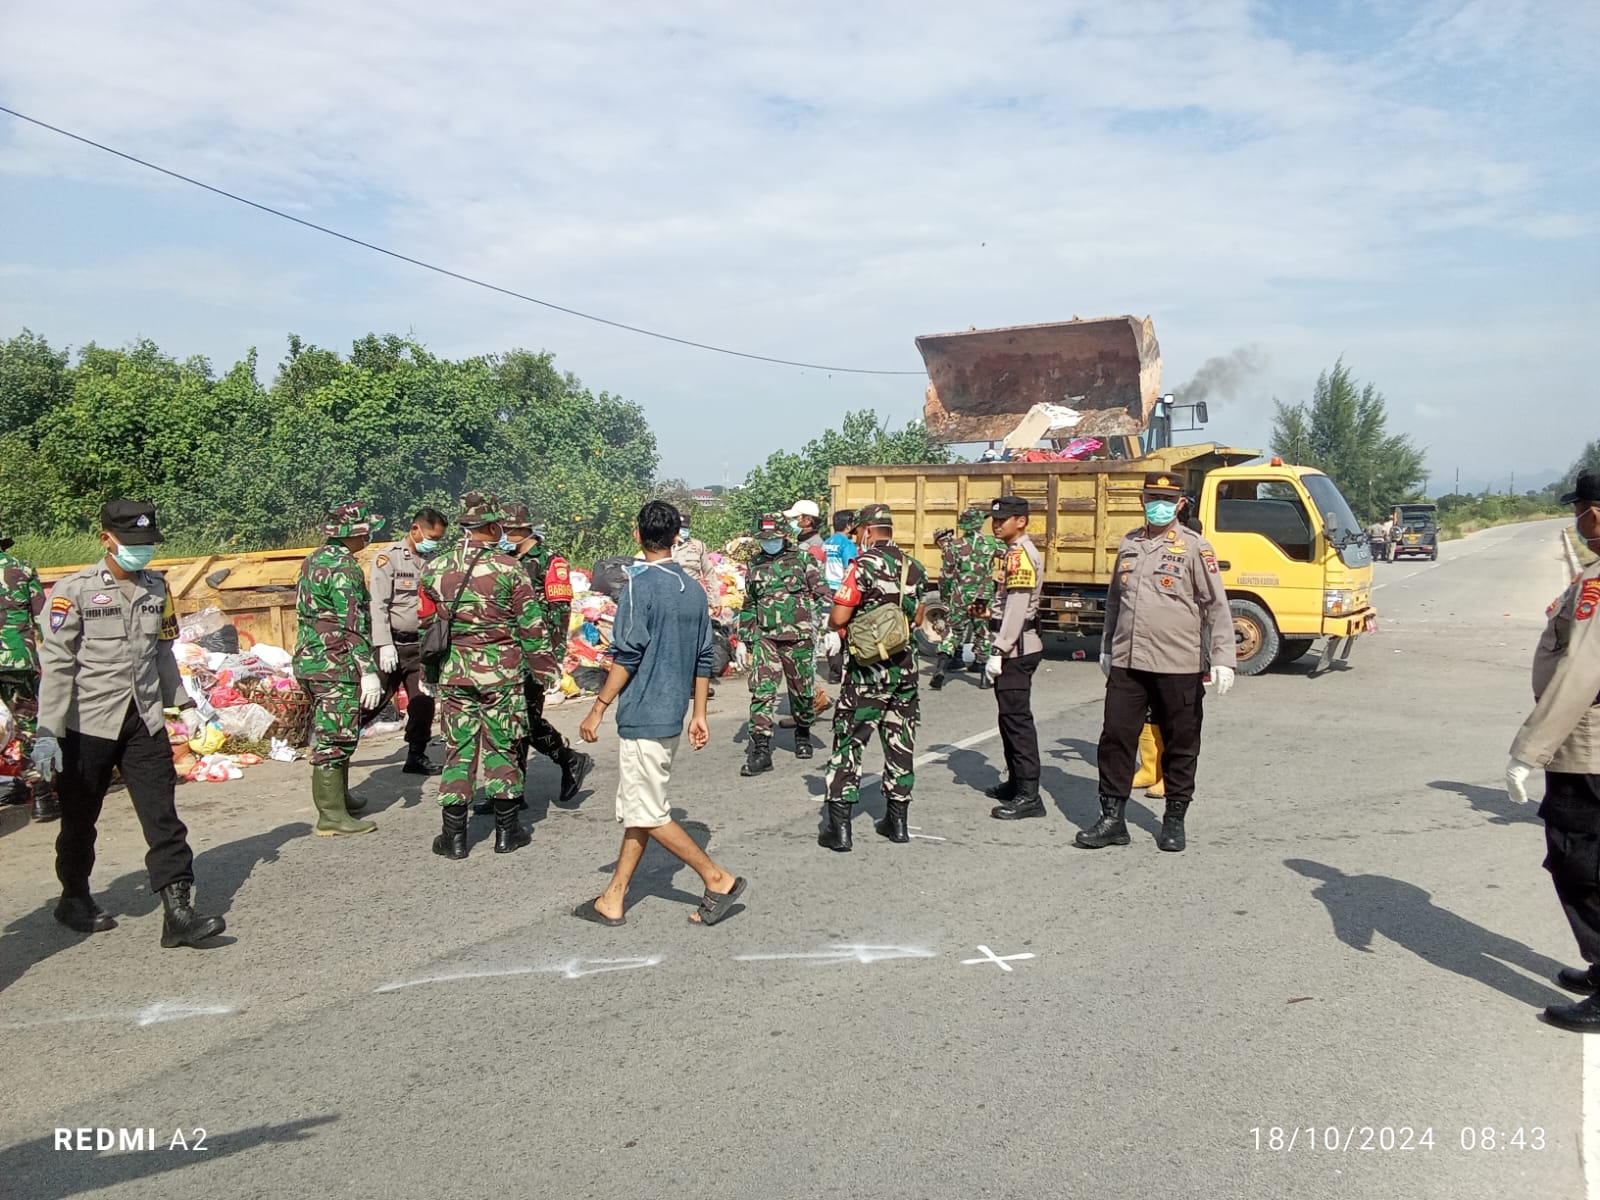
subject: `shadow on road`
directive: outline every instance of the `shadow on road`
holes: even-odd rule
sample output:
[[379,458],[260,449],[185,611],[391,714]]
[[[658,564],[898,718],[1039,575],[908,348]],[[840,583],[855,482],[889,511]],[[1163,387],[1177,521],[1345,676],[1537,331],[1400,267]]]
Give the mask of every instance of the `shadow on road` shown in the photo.
[[[195,902],[200,911],[210,915],[228,915],[238,891],[259,864],[276,861],[282,845],[309,835],[312,827],[303,822],[294,822],[241,840],[211,847],[195,856]],[[58,923],[52,916],[57,897],[53,894],[38,908],[8,923],[0,940],[0,992],[21,978],[31,967],[91,936],[103,938],[126,936],[122,928],[97,935],[77,934]],[[117,918],[149,916],[160,908],[160,899],[149,890],[149,874],[142,870],[127,873],[94,893],[104,910]],[[208,941],[201,949],[216,949],[233,943],[234,939],[226,936]]]
[[[1042,756],[1046,763],[1080,763],[1088,768],[1089,778],[1069,773],[1058,766],[1046,765],[1043,770],[1043,788],[1069,822],[1083,828],[1093,826],[1100,817],[1097,743],[1075,738],[1062,738],[1051,748],[1045,750]],[[1124,814],[1128,822],[1154,837],[1160,832],[1160,821],[1151,811],[1141,793],[1135,791]],[[1153,801],[1164,808],[1165,801]]]
[[[161,1152],[140,1151],[100,1154],[89,1151],[56,1151],[53,1136],[36,1139],[0,1150],[0,1179],[6,1180],[8,1194],[42,1200],[60,1200],[87,1192],[114,1187],[263,1146],[307,1141],[313,1128],[339,1120],[335,1113],[276,1125],[257,1126],[230,1133],[212,1130],[206,1131],[204,1151],[184,1153],[181,1149],[166,1151],[174,1132],[168,1128],[156,1129]],[[185,1129],[185,1139],[189,1141],[192,1131]]]
[[1510,800],[1503,788],[1493,788],[1453,781],[1436,780],[1429,783],[1428,787],[1437,790],[1455,793],[1467,801],[1472,810],[1488,814],[1490,824],[1509,825],[1525,823],[1541,824],[1536,804],[1522,805]]
[[1337,938],[1355,950],[1370,953],[1373,936],[1380,934],[1435,966],[1479,982],[1534,1008],[1568,1001],[1568,997],[1527,977],[1511,967],[1551,980],[1562,965],[1520,943],[1434,905],[1429,892],[1410,883],[1380,875],[1347,875],[1338,868],[1306,859],[1289,858],[1283,864],[1305,877],[1322,881],[1311,894],[1327,908]]

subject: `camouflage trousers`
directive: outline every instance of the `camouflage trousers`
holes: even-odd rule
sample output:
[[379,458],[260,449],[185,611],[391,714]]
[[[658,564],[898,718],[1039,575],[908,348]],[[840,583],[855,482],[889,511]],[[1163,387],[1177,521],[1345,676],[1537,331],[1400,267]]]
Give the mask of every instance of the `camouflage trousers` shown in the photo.
[[20,748],[26,762],[20,778],[32,781],[40,778],[30,763],[37,727],[39,675],[23,672],[0,672],[0,699],[11,711],[15,721]]
[[488,799],[522,799],[525,777],[517,756],[517,743],[527,734],[527,702],[518,682],[491,687],[441,686],[438,690],[438,712],[441,732],[448,748],[440,779],[439,804],[447,806],[471,802],[476,786],[480,786]]
[[314,766],[336,765],[350,760],[359,741],[361,725],[360,712],[359,684],[355,682],[302,681],[301,685],[307,692],[313,706],[310,762]]
[[952,659],[961,654],[961,648],[969,642],[972,646],[975,659],[981,665],[988,656],[993,637],[987,618],[979,619],[971,618],[962,607],[952,609],[949,618],[949,632],[938,648],[938,653]]
[[886,684],[885,679],[894,668],[864,669],[852,662],[847,665],[833,720],[833,748],[827,768],[827,800],[858,803],[861,768],[866,749],[875,731],[883,746],[884,762],[881,789],[885,799],[910,801],[915,779],[915,738],[921,715],[915,672]]
[[556,763],[560,764],[570,750],[566,740],[544,716],[545,688],[543,684],[531,676],[525,675],[522,682],[527,718],[527,727],[516,748],[517,760],[524,769],[530,748]]
[[816,674],[814,643],[810,640],[781,642],[761,636],[754,645],[748,675],[750,697],[749,724],[751,733],[770,735],[774,727],[780,683],[786,686],[792,715],[797,726],[809,727],[814,720]]

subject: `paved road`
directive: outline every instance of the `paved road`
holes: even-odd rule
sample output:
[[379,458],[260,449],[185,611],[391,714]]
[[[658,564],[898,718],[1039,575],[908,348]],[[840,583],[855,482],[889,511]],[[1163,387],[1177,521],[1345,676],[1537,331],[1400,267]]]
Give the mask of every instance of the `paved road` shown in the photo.
[[[1092,820],[1101,677],[1090,663],[1052,662],[1037,687],[1051,819],[1003,826],[973,790],[996,779],[991,697],[962,680],[925,698],[924,757],[912,819],[926,838],[896,848],[858,821],[857,852],[832,856],[813,845],[822,760],[739,781],[738,688],[714,701],[713,747],[682,760],[673,795],[718,859],[752,880],[747,909],[712,931],[686,924],[695,881],[651,853],[627,927],[603,931],[566,914],[603,882],[615,852],[613,736],[607,731],[593,793],[577,811],[547,810],[553,771],[530,781],[539,819],[532,848],[450,863],[432,856],[433,791],[400,774],[397,741],[363,748],[354,774],[377,799],[378,834],[348,841],[310,838],[304,766],[266,765],[240,784],[180,793],[196,841],[203,907],[227,912],[230,943],[204,952],[162,951],[132,814],[114,802],[102,827],[97,890],[122,927],[81,940],[51,922],[49,832],[7,819],[0,842],[0,1079],[0,1191],[7,1195],[447,1196],[1020,1197],[1581,1197],[1582,1042],[1536,1022],[1536,1008],[1561,998],[1547,978],[1574,951],[1542,870],[1540,825],[1499,791],[1505,748],[1528,703],[1526,665],[1546,605],[1565,581],[1554,522],[1492,530],[1443,547],[1438,564],[1379,564],[1381,633],[1357,647],[1350,670],[1309,680],[1306,664],[1246,681],[1211,708],[1188,853],[1156,852],[1157,815],[1139,808],[1132,847],[1091,853],[1070,848],[1074,831]],[[56,1126],[154,1129],[164,1147],[176,1129],[206,1129],[206,1150],[90,1154],[51,1148]],[[1463,1130],[1488,1128],[1497,1150],[1462,1149]]]

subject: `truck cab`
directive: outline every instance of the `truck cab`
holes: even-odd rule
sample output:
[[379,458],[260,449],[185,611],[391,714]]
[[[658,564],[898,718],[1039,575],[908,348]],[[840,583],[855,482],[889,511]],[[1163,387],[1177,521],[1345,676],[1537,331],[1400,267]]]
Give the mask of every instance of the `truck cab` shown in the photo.
[[1273,459],[1266,463],[1223,467],[1208,472],[1201,486],[1197,523],[1214,548],[1233,614],[1240,673],[1256,674],[1270,666],[1294,661],[1305,655],[1319,639],[1325,639],[1324,666],[1348,654],[1354,638],[1375,629],[1377,620],[1371,605],[1372,557],[1365,533],[1333,481],[1322,472]]

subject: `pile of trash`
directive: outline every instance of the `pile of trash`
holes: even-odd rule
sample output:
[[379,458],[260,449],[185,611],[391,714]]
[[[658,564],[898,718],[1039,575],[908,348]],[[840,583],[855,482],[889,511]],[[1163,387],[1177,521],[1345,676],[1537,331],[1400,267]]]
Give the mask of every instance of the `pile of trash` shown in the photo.
[[[617,596],[625,586],[629,571],[639,565],[635,559],[602,559],[589,572],[573,569],[570,576],[574,591],[562,677],[559,686],[546,694],[546,707],[573,696],[599,692],[611,665],[611,650]],[[740,662],[733,627],[744,602],[745,565],[753,555],[740,556],[737,552],[745,542],[753,552],[756,542],[747,538],[729,544],[728,553],[709,553],[708,560],[712,570],[712,605],[715,610],[714,633],[719,648],[716,675],[724,674],[735,662]]]
[[168,733],[179,778],[196,782],[222,782],[239,777],[242,768],[258,764],[266,757],[291,762],[309,738],[311,701],[293,676],[291,654],[283,648],[253,641],[248,634],[241,634],[218,608],[211,607],[182,619],[173,650],[185,690],[206,723],[192,739],[175,712],[169,713]]

